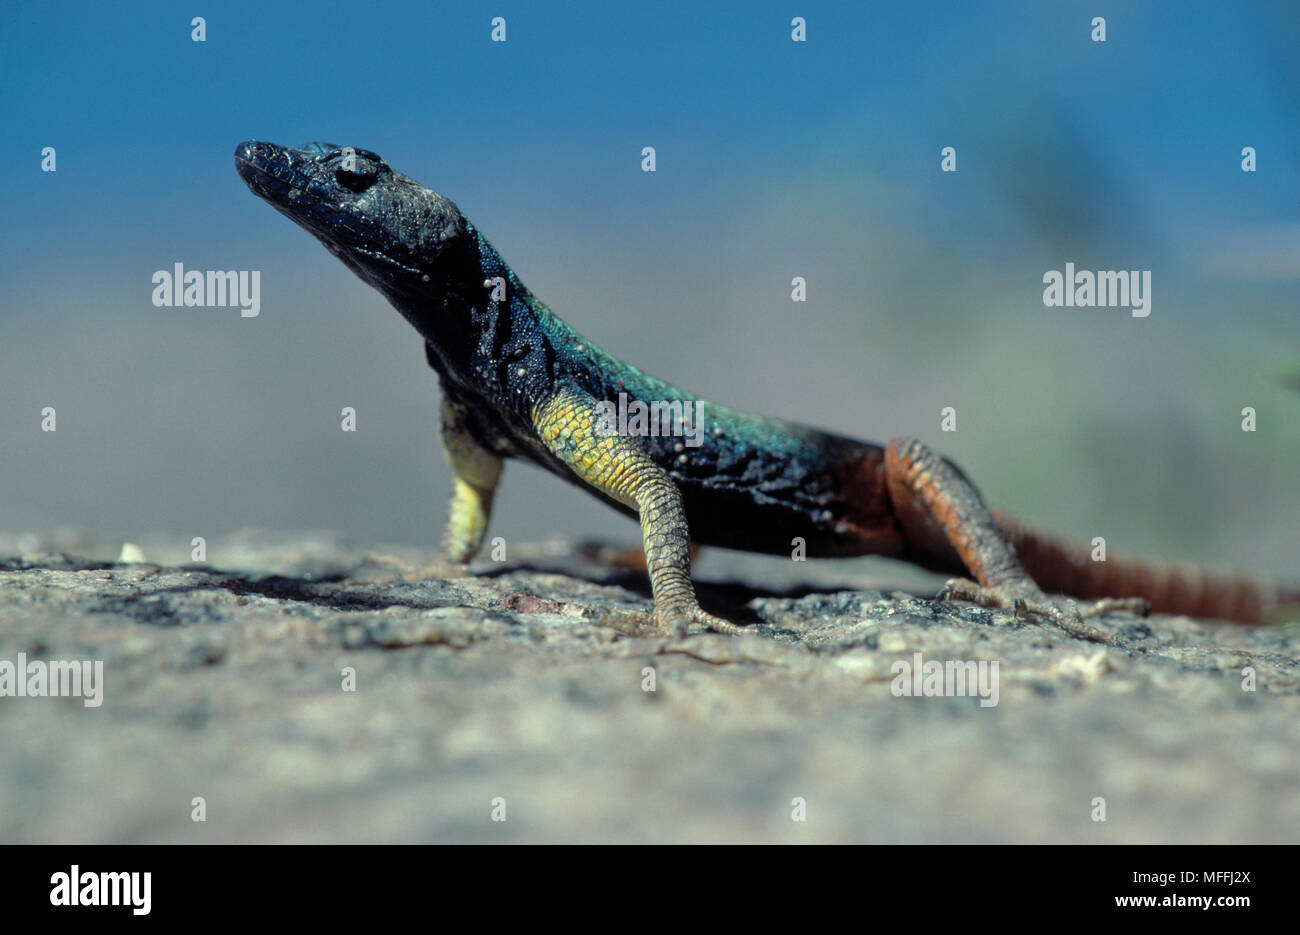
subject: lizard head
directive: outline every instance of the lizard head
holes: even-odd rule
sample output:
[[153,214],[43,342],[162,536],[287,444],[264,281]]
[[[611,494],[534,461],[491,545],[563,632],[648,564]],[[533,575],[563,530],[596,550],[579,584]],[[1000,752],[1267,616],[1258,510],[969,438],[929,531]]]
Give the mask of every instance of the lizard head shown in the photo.
[[362,279],[381,291],[426,338],[435,339],[438,329],[450,323],[435,320],[438,308],[459,307],[452,299],[469,288],[475,269],[467,263],[467,223],[454,202],[391,168],[379,155],[366,150],[315,142],[298,149],[250,140],[235,147],[236,169],[250,190],[309,232]]

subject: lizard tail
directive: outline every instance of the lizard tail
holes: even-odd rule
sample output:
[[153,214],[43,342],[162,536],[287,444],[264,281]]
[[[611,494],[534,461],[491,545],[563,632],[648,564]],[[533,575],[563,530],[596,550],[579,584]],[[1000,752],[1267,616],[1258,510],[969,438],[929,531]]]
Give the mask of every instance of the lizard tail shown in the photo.
[[1155,612],[1222,619],[1250,623],[1278,623],[1286,612],[1300,609],[1300,588],[1286,588],[1264,578],[1213,570],[1191,564],[1109,555],[1106,561],[1092,561],[1090,547],[1026,528],[1001,514],[995,516],[1027,572],[1044,590],[1083,599],[1136,596],[1144,597]]

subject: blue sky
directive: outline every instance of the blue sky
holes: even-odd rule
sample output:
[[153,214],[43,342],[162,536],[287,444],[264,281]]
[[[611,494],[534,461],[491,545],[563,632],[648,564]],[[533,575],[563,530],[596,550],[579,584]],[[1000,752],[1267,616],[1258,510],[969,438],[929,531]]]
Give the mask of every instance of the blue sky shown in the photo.
[[[311,240],[247,193],[231,166],[233,145],[250,137],[294,144],[317,138],[376,150],[398,169],[450,195],[553,309],[615,353],[722,401],[881,440],[907,430],[957,455],[1000,501],[1069,528],[1103,520],[1143,547],[1210,554],[1226,528],[1236,549],[1288,540],[1299,513],[1264,509],[1241,488],[1292,498],[1296,396],[1279,383],[1294,365],[1300,245],[1300,13],[1289,3],[973,3],[469,4],[28,4],[6,12],[0,44],[10,176],[1,241],[0,368],[9,383],[0,429],[10,441],[0,481],[17,491],[5,528],[86,525],[109,531],[332,527],[361,538],[432,543],[442,520],[446,475],[432,437],[437,392],[408,326]],[[1154,268],[1157,310],[1143,331],[1118,314],[1066,315],[1041,307],[1041,274],[1070,260],[1095,268]],[[263,316],[249,322],[223,310],[159,310],[149,303],[151,273],[180,261],[193,268],[262,270]],[[635,540],[635,530],[604,514],[567,529],[583,501],[537,476],[507,495],[511,535],[604,533]],[[1246,399],[1269,404],[1271,435],[1246,452],[1216,428]],[[936,438],[933,412],[952,399],[966,404],[980,430]],[[333,414],[342,403],[360,406],[366,431],[341,442]],[[59,441],[31,435],[32,412],[59,401]],[[1135,513],[1112,506],[1116,488],[1165,502]],[[790,276],[809,276],[812,302],[791,312]],[[1203,464],[1204,476],[1160,484],[1188,460]],[[943,145],[958,147],[958,173],[937,172]],[[488,41],[493,15],[507,17],[508,43]],[[809,43],[790,42],[791,16],[807,18]],[[1241,146],[1258,149],[1259,172],[1240,172]],[[658,172],[639,172],[642,146],[657,147]],[[39,172],[42,147],[57,148],[58,172]],[[1107,17],[1107,42],[1088,40],[1094,15]],[[206,17],[207,42],[190,41],[191,16]],[[1063,485],[1079,502],[1061,507]]]
[[[46,254],[67,225],[40,222],[52,214],[93,227],[109,216],[128,237],[165,239],[160,222],[185,237],[224,237],[249,211],[230,178],[228,152],[239,138],[352,140],[468,193],[487,187],[540,212],[558,201],[626,201],[629,155],[651,140],[664,161],[655,195],[691,199],[752,177],[804,169],[933,184],[932,150],[957,142],[971,173],[1006,157],[1001,134],[1020,123],[1047,136],[1067,129],[1087,152],[1061,150],[1067,160],[1103,159],[1115,183],[1146,210],[1176,216],[1289,217],[1295,204],[1264,184],[1243,193],[1236,176],[1211,172],[1245,139],[1266,155],[1261,162],[1296,191],[1299,15],[1286,4],[1120,4],[1108,12],[1094,3],[742,4],[630,5],[613,14],[607,4],[380,3],[206,4],[207,42],[190,42],[189,18],[197,9],[175,4],[133,4],[125,10],[94,4],[29,5],[8,13],[4,36],[5,119],[15,160],[53,144],[60,151],[57,184],[16,186],[9,207],[24,223],[4,228],[24,246]],[[810,43],[789,42],[791,10],[809,20]],[[1108,13],[1108,42],[1087,42],[1090,17]],[[493,14],[508,18],[508,43],[487,41]]]

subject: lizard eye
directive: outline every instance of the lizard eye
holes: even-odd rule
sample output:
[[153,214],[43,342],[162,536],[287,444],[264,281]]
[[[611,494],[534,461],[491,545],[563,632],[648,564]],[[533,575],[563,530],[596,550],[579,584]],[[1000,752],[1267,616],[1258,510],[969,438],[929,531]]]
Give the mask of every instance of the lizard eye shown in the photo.
[[342,161],[335,171],[335,179],[341,187],[357,193],[363,192],[374,184],[379,176],[380,162],[360,152],[345,149],[341,151]]

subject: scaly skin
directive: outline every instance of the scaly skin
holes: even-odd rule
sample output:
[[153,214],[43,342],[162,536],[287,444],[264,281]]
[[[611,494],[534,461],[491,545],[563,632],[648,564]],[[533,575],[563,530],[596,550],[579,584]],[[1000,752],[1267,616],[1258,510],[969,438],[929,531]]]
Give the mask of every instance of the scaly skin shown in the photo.
[[[974,579],[950,580],[945,594],[1044,618],[1081,637],[1109,642],[1107,633],[1084,623],[1082,617],[1113,609],[1146,610],[1141,598],[1104,599],[1085,606],[1048,597],[1038,585],[1089,598],[1119,593],[1141,594],[1161,611],[1256,621],[1300,595],[1254,579],[1214,576],[1189,566],[1118,561],[1091,563],[1086,550],[1031,531],[991,513],[960,470],[913,438],[895,438],[885,447],[705,402],[612,356],[579,335],[533,296],[494,249],[450,200],[392,169],[373,152],[314,143],[300,150],[251,141],[236,148],[236,169],[252,191],[316,237],[363,280],[380,290],[421,335],[444,392],[442,438],[455,483],[442,551],[453,562],[466,563],[482,544],[504,458],[527,459],[640,520],[653,595],[655,630],[681,633],[692,622],[731,634],[738,627],[699,608],[690,577],[691,543],[786,555],[800,537],[809,556],[887,555]],[[621,434],[605,430],[600,404],[616,402],[623,393],[629,400],[703,406],[698,446],[677,435]]]

